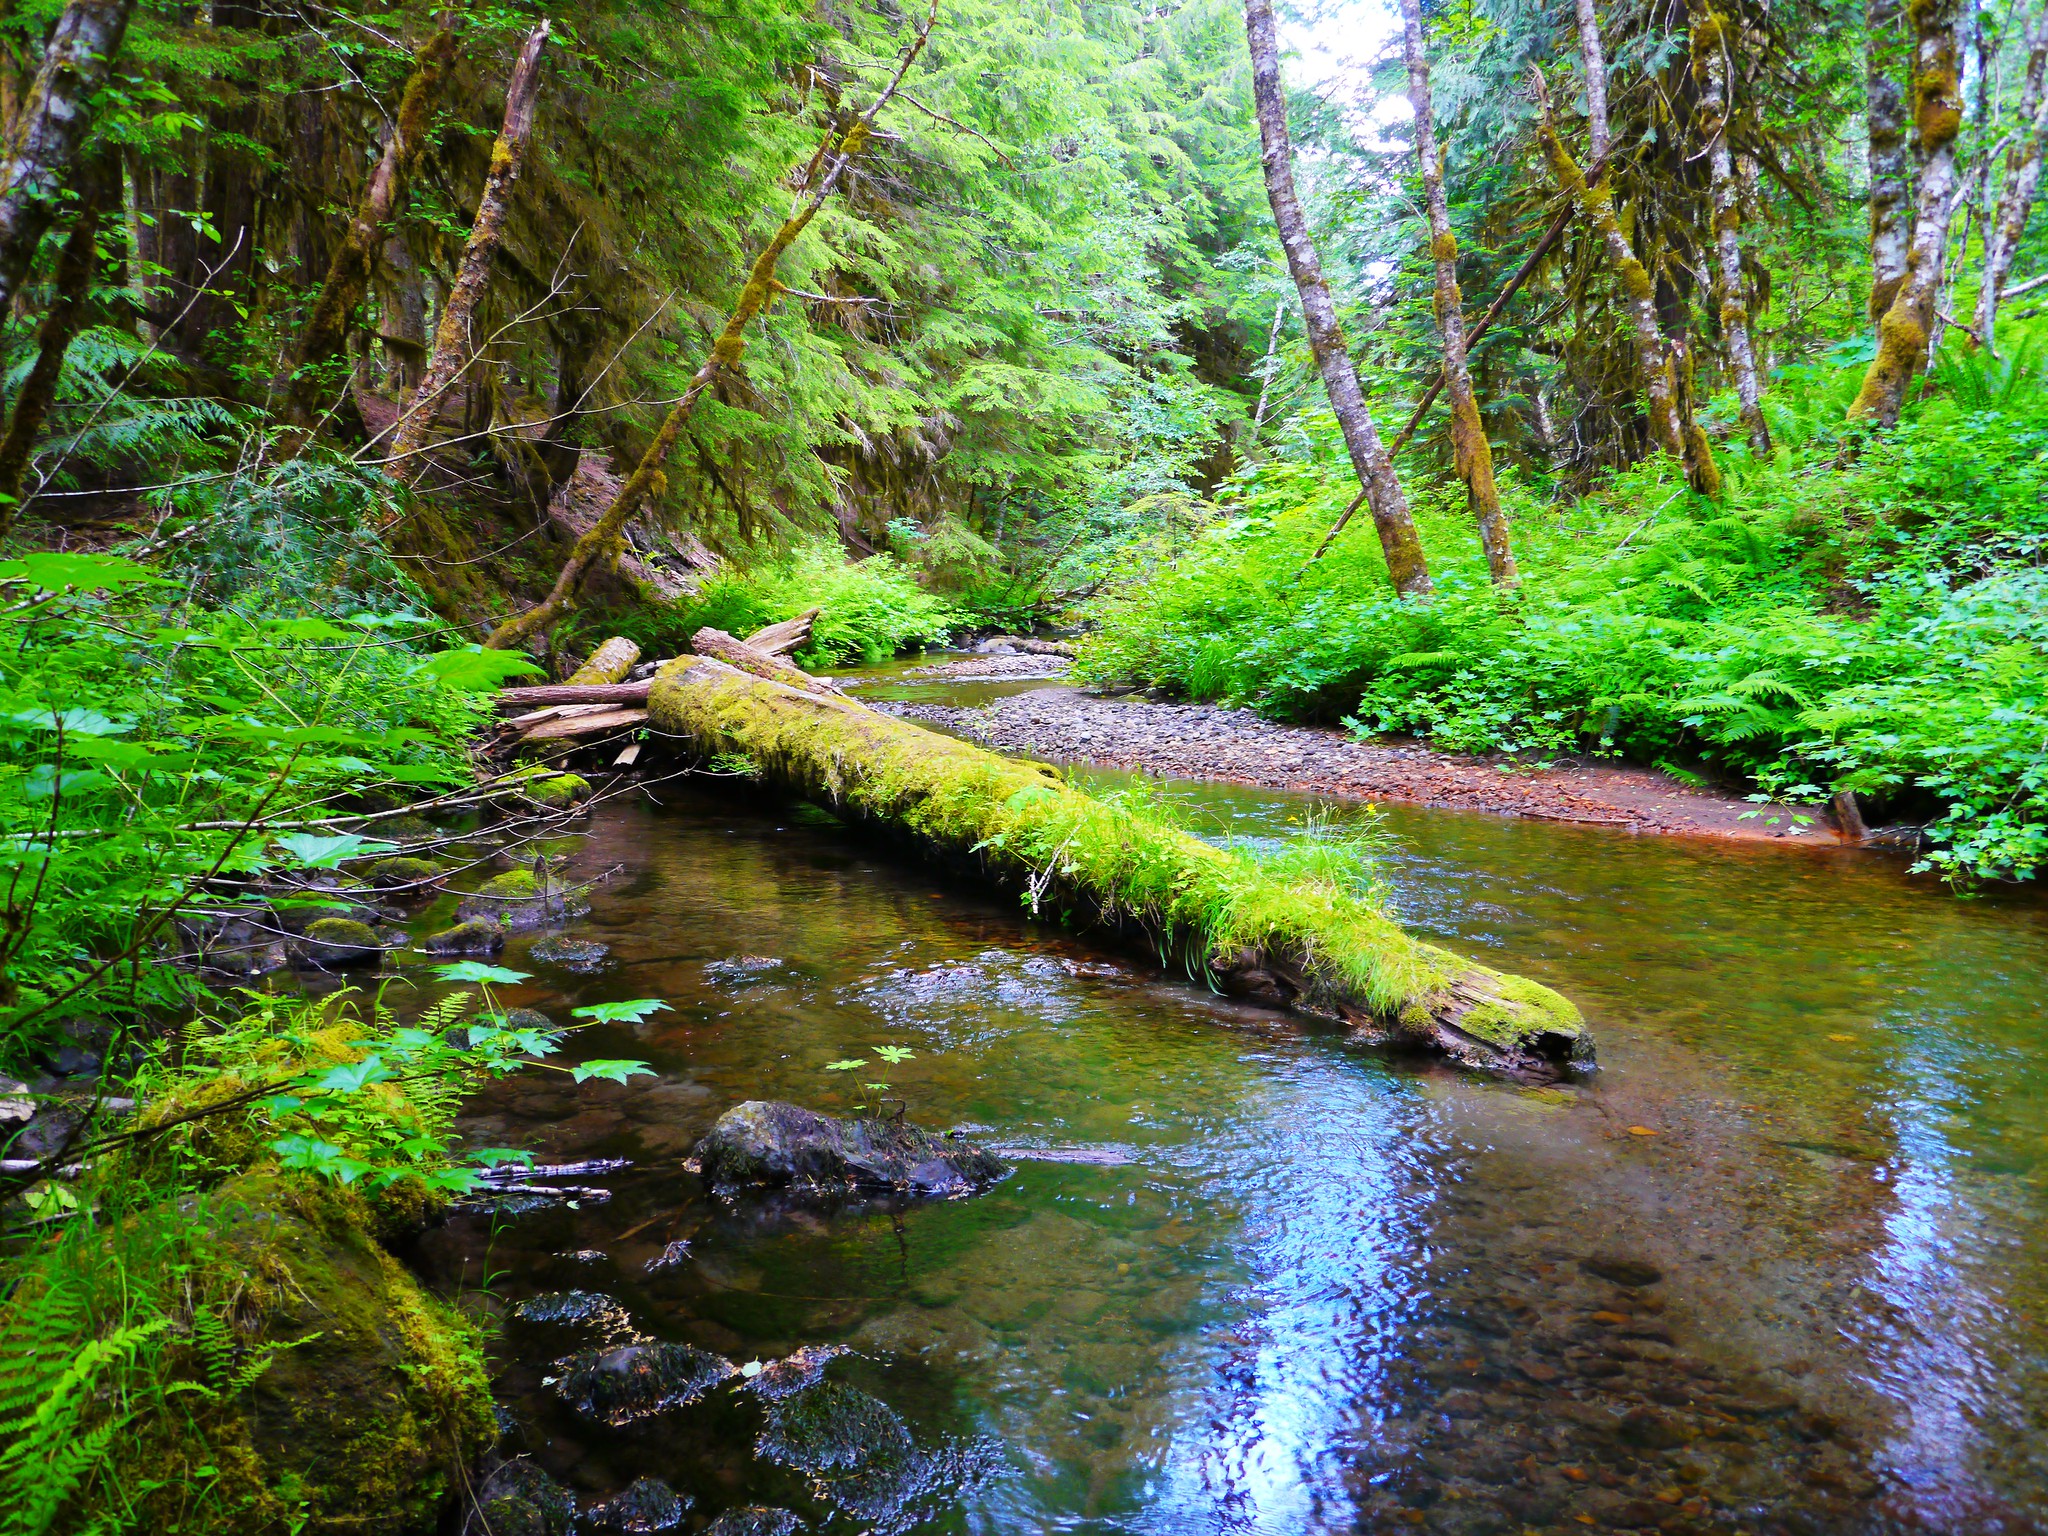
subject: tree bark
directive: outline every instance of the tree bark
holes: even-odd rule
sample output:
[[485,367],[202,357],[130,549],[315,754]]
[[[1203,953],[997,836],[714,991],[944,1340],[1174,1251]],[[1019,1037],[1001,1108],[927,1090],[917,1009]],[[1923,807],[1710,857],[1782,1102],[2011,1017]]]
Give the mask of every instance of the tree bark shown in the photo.
[[1684,466],[1689,486],[1704,496],[1719,496],[1720,476],[1703,432],[1680,411],[1680,357],[1663,334],[1656,310],[1654,283],[1618,223],[1607,178],[1589,184],[1556,129],[1541,72],[1531,67],[1539,105],[1538,137],[1554,177],[1603,246],[1622,293],[1623,304],[1636,344],[1638,371],[1654,440]]
[[107,203],[118,191],[118,170],[110,162],[87,167],[80,179],[77,218],[56,265],[53,298],[37,332],[37,360],[18,391],[4,439],[0,439],[0,536],[9,531],[22,505],[22,489],[33,446],[52,407],[65,355],[84,318],[97,262],[98,240]]
[[1611,134],[1606,92],[1607,70],[1594,0],[1575,0],[1575,13],[1584,77],[1584,88],[1587,105],[1589,150],[1593,163],[1605,162],[1611,147]]
[[1270,0],[1244,0],[1252,64],[1254,96],[1261,135],[1264,177],[1279,237],[1300,296],[1307,337],[1377,529],[1393,585],[1400,596],[1426,596],[1433,590],[1423,552],[1400,482],[1366,406],[1362,388],[1296,192],[1276,31]]
[[477,211],[455,279],[439,319],[433,350],[421,379],[397,425],[387,456],[396,478],[407,484],[415,483],[427,463],[423,450],[442,400],[468,365],[472,350],[470,327],[474,311],[487,283],[530,134],[538,83],[540,53],[551,28],[545,19],[529,35],[518,56],[508,86],[503,124],[495,144]]
[[623,681],[640,659],[641,651],[637,643],[623,636],[614,636],[601,644],[567,680],[568,685],[616,684]]
[[1510,589],[1520,584],[1508,524],[1495,480],[1491,450],[1476,401],[1468,360],[1462,297],[1456,275],[1457,243],[1450,221],[1436,136],[1420,0],[1401,0],[1409,96],[1414,113],[1414,147],[1425,191],[1434,273],[1434,306],[1443,348],[1443,375],[1448,393],[1455,468],[1466,488],[1468,507],[1476,520],[1493,584]]
[[2005,173],[1994,215],[1985,225],[1983,274],[1975,309],[1975,341],[1995,354],[1995,326],[2002,289],[2008,277],[2038,191],[2048,139],[2048,92],[2043,89],[2048,77],[2048,4],[2041,4],[2030,18],[2026,40],[2027,62],[2019,110],[2019,129],[2006,154]]
[[[321,290],[300,338],[296,361],[299,371],[333,360],[344,352],[355,312],[365,299],[377,251],[381,248],[387,225],[421,156],[439,97],[456,53],[456,34],[445,25],[417,51],[390,134],[330,262]],[[295,387],[303,405],[311,403],[310,381],[300,379]]]
[[1917,184],[1914,228],[1904,277],[1878,326],[1878,347],[1848,418],[1887,428],[1896,422],[1908,385],[1925,360],[1935,298],[1947,252],[1947,234],[1957,181],[1956,142],[1961,120],[1957,35],[1958,0],[1916,0],[1911,14],[1914,28],[1913,91],[1914,124],[1913,145]]
[[1873,274],[1867,313],[1874,324],[1882,320],[1904,279],[1911,236],[1912,187],[1903,83],[1907,51],[1902,43],[1902,0],[1865,0],[1867,159],[1869,187],[1869,248]]
[[741,294],[706,359],[666,417],[633,472],[592,527],[578,539],[549,593],[538,606],[499,625],[483,643],[489,648],[509,648],[553,623],[568,607],[590,566],[614,547],[627,520],[665,484],[662,469],[697,401],[723,371],[737,368],[744,353],[746,329],[781,287],[774,274],[784,253],[810,223],[869,140],[874,122],[896,93],[936,25],[938,0],[932,0],[930,13],[900,61],[893,79],[864,115],[856,117],[843,133],[826,136],[802,173],[799,198],[791,214],[755,259]]
[[1254,414],[1254,434],[1263,428],[1271,393],[1273,375],[1277,365],[1277,348],[1285,313],[1285,304],[1281,302],[1276,304],[1270,328],[1268,345],[1262,361],[1261,386]]
[[89,129],[92,102],[122,45],[133,7],[132,0],[71,0],[57,20],[15,126],[0,157],[0,314],[7,313],[30,271],[40,241],[55,216],[62,180]]
[[1719,316],[1740,403],[1740,413],[1753,454],[1766,460],[1772,452],[1769,431],[1760,406],[1761,386],[1751,340],[1741,261],[1742,198],[1729,143],[1728,121],[1731,108],[1730,21],[1702,0],[1695,0],[1691,37],[1695,77],[1701,88],[1702,130],[1709,134]]

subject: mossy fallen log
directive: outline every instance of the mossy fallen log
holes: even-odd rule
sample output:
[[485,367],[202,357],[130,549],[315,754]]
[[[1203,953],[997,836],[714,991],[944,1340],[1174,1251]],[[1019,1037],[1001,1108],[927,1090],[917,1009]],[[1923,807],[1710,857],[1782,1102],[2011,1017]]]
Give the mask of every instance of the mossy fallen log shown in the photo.
[[982,874],[1083,926],[1108,926],[1182,960],[1226,990],[1346,1023],[1358,1039],[1432,1053],[1479,1068],[1540,1076],[1592,1064],[1592,1039],[1575,1007],[1556,992],[1409,937],[1378,905],[1327,883],[1282,878],[1148,815],[1096,799],[1070,786],[1050,767],[1005,758],[836,696],[754,676],[709,657],[674,662],[656,678],[647,701],[651,725],[704,753],[744,755],[765,782],[826,807],[843,818],[906,835],[927,854],[971,861]]
[[637,643],[625,637],[616,636],[607,640],[595,650],[567,681],[569,686],[597,686],[621,684],[640,659],[641,650]]

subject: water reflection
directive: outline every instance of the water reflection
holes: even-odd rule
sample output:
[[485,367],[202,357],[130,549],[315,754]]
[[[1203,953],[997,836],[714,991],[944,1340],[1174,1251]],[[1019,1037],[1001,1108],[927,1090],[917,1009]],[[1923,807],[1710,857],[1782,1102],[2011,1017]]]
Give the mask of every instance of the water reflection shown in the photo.
[[[1314,1030],[1212,997],[941,885],[804,814],[688,799],[609,815],[579,859],[628,871],[595,898],[617,968],[596,978],[550,972],[511,1001],[555,1011],[604,998],[660,994],[677,1010],[587,1049],[653,1059],[661,1080],[575,1090],[511,1079],[474,1105],[473,1134],[555,1156],[635,1156],[609,1203],[440,1233],[429,1255],[446,1276],[498,1269],[507,1299],[574,1290],[610,1296],[641,1334],[743,1363],[841,1343],[816,1423],[873,1419],[909,1494],[886,1508],[840,1500],[738,1385],[597,1438],[540,1379],[568,1350],[508,1327],[503,1385],[537,1457],[591,1503],[651,1475],[691,1495],[699,1512],[769,1504],[855,1526],[1011,1532],[1626,1529],[2021,1529],[2048,1495],[2043,1433],[2041,1007],[2048,939],[2037,905],[1960,902],[1909,886],[1878,861],[1630,840],[1587,830],[1394,810],[1387,872],[1409,923],[1570,992],[1598,1027],[1604,1071],[1589,1088],[1529,1091],[1361,1057]],[[761,1096],[844,1110],[859,1090],[823,1066],[887,1043],[916,1052],[891,1078],[922,1124],[975,1126],[1001,1142],[1125,1147],[1122,1167],[1033,1162],[969,1203],[756,1218],[709,1204],[675,1160],[726,1106]],[[1286,835],[1304,804],[1264,792],[1205,787],[1183,791],[1249,834]],[[957,1497],[930,1501],[926,1465],[959,1467]]]

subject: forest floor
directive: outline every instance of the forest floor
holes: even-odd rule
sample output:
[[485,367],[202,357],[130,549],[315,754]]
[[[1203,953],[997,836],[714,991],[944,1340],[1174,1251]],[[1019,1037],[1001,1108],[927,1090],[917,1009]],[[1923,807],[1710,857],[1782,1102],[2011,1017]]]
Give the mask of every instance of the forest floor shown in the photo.
[[[1451,754],[1408,740],[1360,741],[1336,729],[1277,725],[1243,709],[1092,696],[1072,687],[1052,684],[977,707],[878,701],[876,707],[1006,750],[1169,776],[1223,780],[1289,791],[1614,827],[1633,832],[1835,845],[1837,832],[1814,807],[1757,806],[1731,793],[1693,787],[1660,770],[1568,759],[1541,766]],[[989,668],[956,663],[958,679],[989,676]]]

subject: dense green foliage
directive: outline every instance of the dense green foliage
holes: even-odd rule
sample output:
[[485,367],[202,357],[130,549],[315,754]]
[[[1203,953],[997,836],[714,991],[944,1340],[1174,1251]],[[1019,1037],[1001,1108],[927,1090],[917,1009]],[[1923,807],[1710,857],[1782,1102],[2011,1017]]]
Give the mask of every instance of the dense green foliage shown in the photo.
[[1424,524],[1441,591],[1431,604],[1395,602],[1367,539],[1353,535],[1303,573],[1345,487],[1311,457],[1275,457],[1226,488],[1219,519],[1164,567],[1151,564],[1092,608],[1101,626],[1084,650],[1084,671],[1100,678],[1139,679],[1186,696],[1250,702],[1281,717],[1353,721],[1361,730],[1422,735],[1455,750],[1543,756],[1586,749],[1714,772],[1802,799],[1848,787],[1901,814],[1934,811],[1932,864],[1959,877],[2032,874],[2048,857],[2048,673],[2041,555],[2048,546],[2048,390],[2022,357],[2005,366],[1953,362],[1946,393],[1838,469],[1840,403],[1860,374],[1856,359],[1783,375],[1771,407],[1781,454],[1766,465],[1731,456],[1729,490],[1720,505],[1692,495],[1660,460],[1604,481],[1595,495],[1553,506],[1520,487],[1512,500],[1527,585],[1511,596],[1490,589],[1474,535],[1451,505],[1436,505]]

